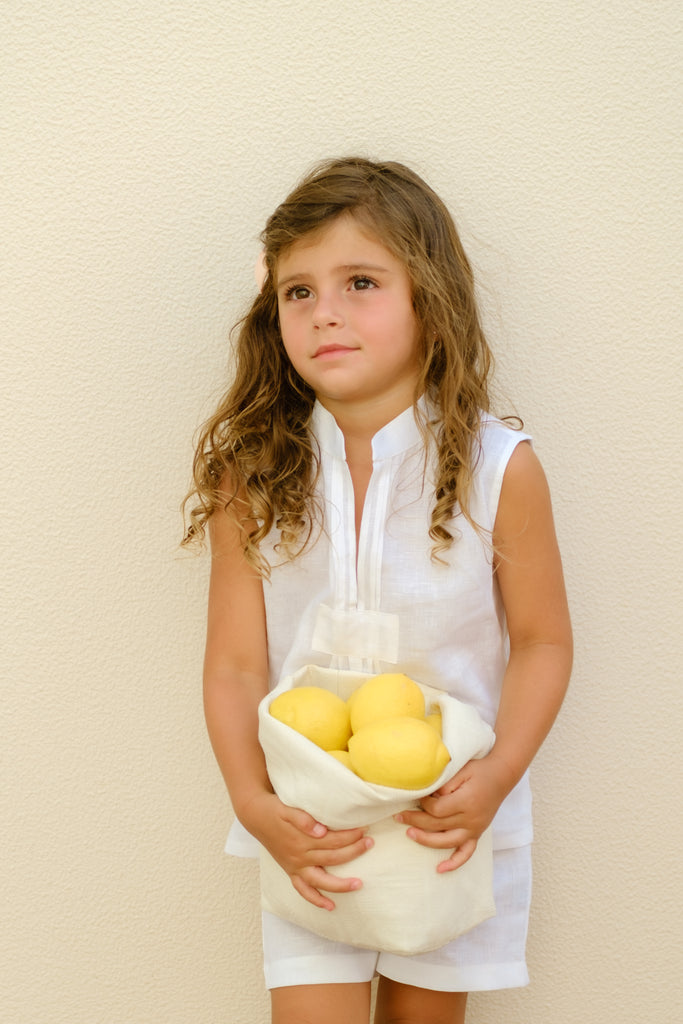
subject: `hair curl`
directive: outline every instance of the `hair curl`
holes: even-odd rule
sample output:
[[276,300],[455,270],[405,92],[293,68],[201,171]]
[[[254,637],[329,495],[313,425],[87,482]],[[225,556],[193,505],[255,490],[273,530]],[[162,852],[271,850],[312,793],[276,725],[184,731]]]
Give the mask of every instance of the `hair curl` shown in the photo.
[[242,526],[246,558],[265,576],[270,571],[258,547],[274,526],[280,531],[279,549],[289,558],[296,557],[309,540],[319,511],[314,497],[319,461],[307,429],[316,396],[289,363],[280,335],[275,281],[277,262],[294,242],[347,212],[367,228],[405,265],[411,281],[421,367],[414,400],[424,393],[436,415],[430,420],[417,418],[426,440],[433,439],[437,452],[436,485],[429,532],[436,560],[454,541],[452,522],[456,509],[471,522],[468,505],[477,458],[480,415],[490,409],[488,383],[493,359],[481,326],[475,298],[473,274],[450,213],[436,193],[413,170],[396,162],[373,162],[363,158],[343,158],[323,162],[307,175],[270,217],[261,236],[267,275],[261,291],[233,332],[236,368],[232,384],[199,434],[193,468],[194,485],[184,502],[197,501],[191,510],[183,545],[202,539],[208,519],[217,508],[230,508]]

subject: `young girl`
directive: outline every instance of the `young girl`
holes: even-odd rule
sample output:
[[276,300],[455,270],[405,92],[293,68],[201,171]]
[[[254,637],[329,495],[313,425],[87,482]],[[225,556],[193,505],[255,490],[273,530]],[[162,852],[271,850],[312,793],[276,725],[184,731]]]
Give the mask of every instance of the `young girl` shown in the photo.
[[[547,485],[527,435],[490,416],[488,386],[491,358],[475,305],[472,271],[443,202],[417,175],[401,164],[342,158],[322,164],[295,189],[270,218],[263,235],[265,280],[238,332],[234,382],[201,436],[195,463],[195,499],[185,543],[209,531],[213,550],[205,670],[205,708],[209,734],[237,816],[226,849],[253,856],[260,841],[287,873],[302,899],[334,914],[334,895],[362,887],[364,852],[371,843],[361,828],[335,832],[300,809],[283,805],[271,788],[257,736],[257,704],[280,678],[308,664],[368,672],[399,671],[471,703],[495,729],[496,741],[487,757],[467,763],[445,787],[400,816],[412,841],[444,851],[439,871],[454,871],[470,857],[483,831],[493,822],[496,915],[436,952],[407,957],[336,944],[265,913],[263,923],[266,982],[271,991],[273,1024],[368,1024],[371,978],[379,974],[375,1024],[463,1024],[467,992],[523,985],[528,981],[524,957],[530,890],[531,819],[527,769],[553,722],[567,686],[571,659],[570,626]],[[327,869],[357,859],[356,877],[340,879]]]

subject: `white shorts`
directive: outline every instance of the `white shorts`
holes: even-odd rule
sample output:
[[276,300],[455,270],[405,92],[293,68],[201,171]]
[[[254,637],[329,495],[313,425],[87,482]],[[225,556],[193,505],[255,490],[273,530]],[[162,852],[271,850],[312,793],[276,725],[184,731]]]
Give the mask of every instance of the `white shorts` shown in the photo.
[[525,952],[531,891],[531,846],[494,851],[494,894],[497,914],[436,951],[410,956],[403,956],[358,948],[329,940],[265,912],[263,918],[264,971],[267,989],[305,984],[369,982],[376,973],[405,984],[438,991],[472,992],[525,986],[529,981],[525,958]]

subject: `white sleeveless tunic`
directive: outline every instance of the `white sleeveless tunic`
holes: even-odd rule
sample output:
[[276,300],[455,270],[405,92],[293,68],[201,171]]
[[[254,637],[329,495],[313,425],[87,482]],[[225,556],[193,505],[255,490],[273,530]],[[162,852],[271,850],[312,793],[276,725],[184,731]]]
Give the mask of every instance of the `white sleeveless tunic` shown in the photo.
[[[320,450],[321,468],[319,495],[324,511],[324,528],[299,558],[284,563],[276,550],[279,533],[274,529],[262,549],[272,568],[271,580],[264,582],[271,684],[307,664],[369,672],[399,671],[474,705],[487,723],[494,724],[509,650],[504,612],[492,566],[491,533],[495,520],[504,472],[515,446],[530,437],[487,415],[482,415],[481,450],[475,469],[469,512],[482,531],[475,530],[463,516],[455,516],[452,525],[456,541],[442,556],[446,564],[433,561],[428,531],[434,498],[433,451],[426,461],[423,441],[411,407],[377,433],[372,441],[373,470],[366,496],[358,544],[356,540],[353,484],[345,461],[344,438],[332,415],[316,402],[311,426]],[[492,826],[495,850],[527,845],[532,839],[531,798],[527,774],[502,804]],[[257,856],[258,844],[237,821],[228,836],[226,851],[241,856]]]

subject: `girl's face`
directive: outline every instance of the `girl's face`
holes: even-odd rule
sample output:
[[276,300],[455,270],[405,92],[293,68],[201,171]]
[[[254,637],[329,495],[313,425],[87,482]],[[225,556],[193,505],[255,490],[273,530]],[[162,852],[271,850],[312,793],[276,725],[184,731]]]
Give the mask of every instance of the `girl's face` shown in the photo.
[[376,237],[349,214],[344,214],[293,244],[276,264],[276,284],[281,334],[286,352],[296,371],[311,386],[320,402],[334,414],[354,403],[359,409],[371,402],[374,412],[384,411],[386,423],[412,404],[418,373],[418,326],[413,308],[410,278],[404,266]]

